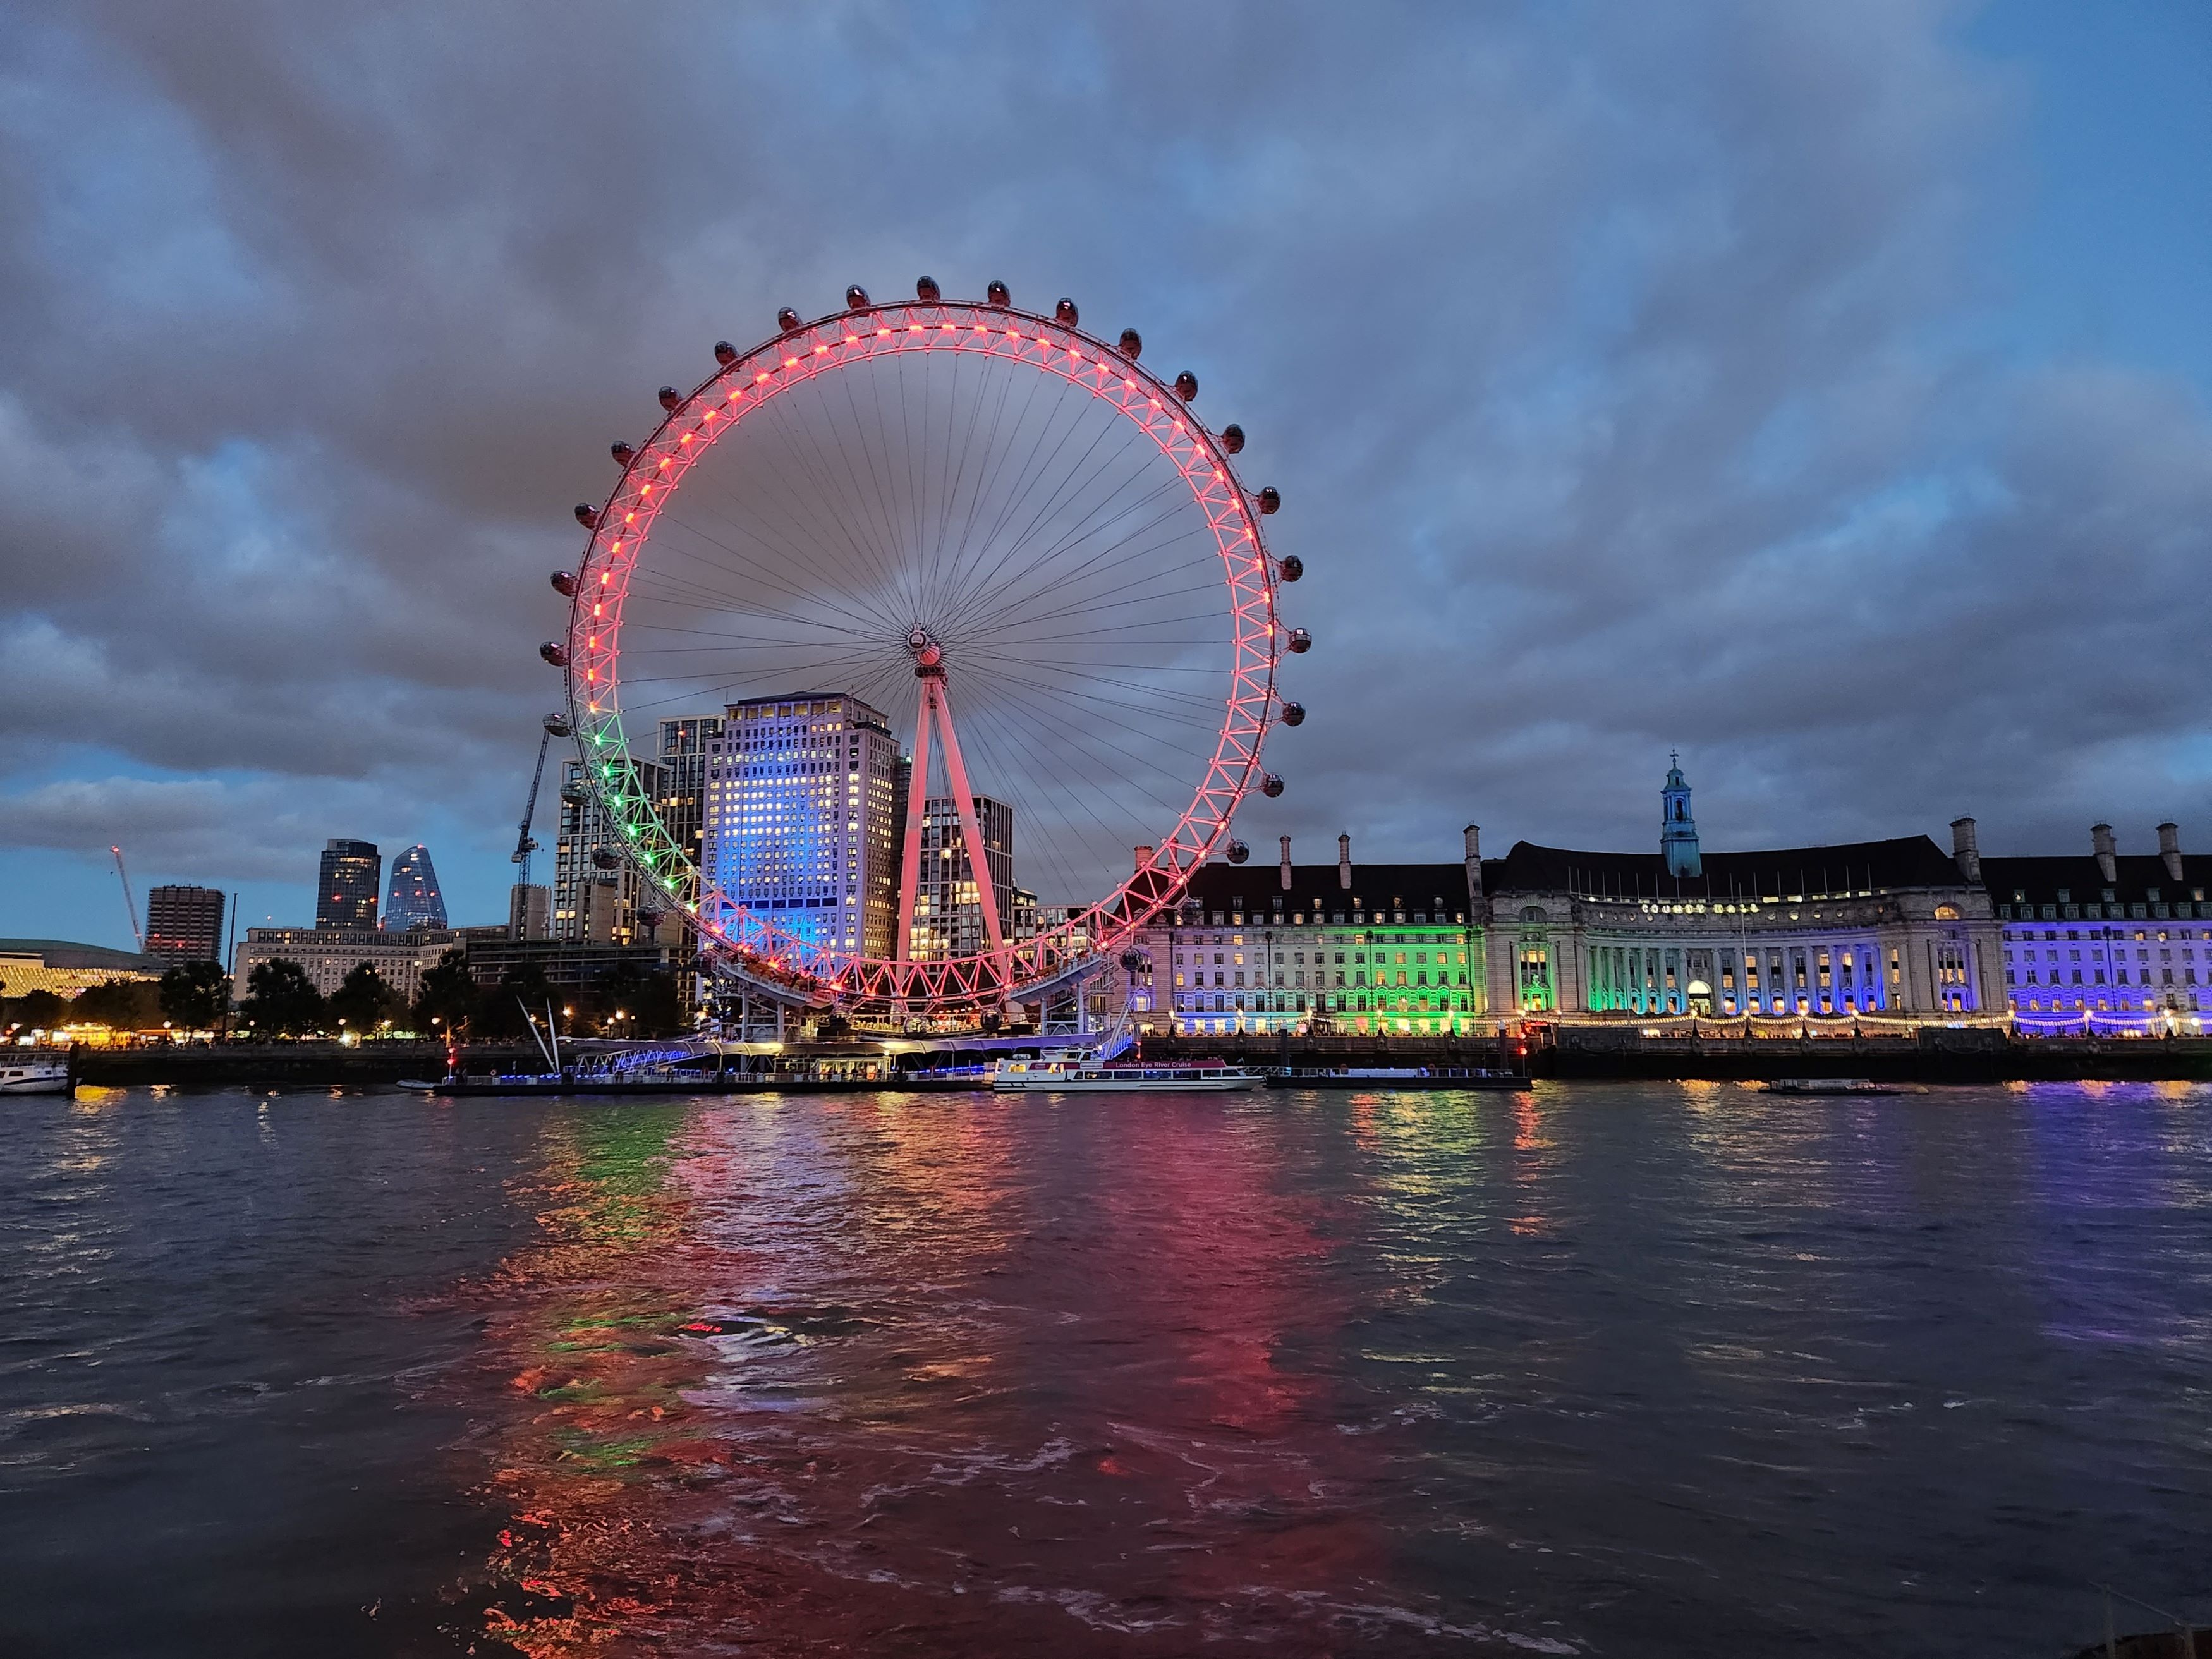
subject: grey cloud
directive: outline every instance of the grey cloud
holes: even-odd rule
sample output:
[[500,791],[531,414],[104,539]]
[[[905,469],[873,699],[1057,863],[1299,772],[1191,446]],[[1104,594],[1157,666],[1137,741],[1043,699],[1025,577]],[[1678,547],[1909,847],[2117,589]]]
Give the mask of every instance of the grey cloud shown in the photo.
[[[1285,606],[1320,641],[1286,676],[1314,717],[1269,750],[1292,790],[1241,820],[1247,840],[1324,848],[1346,827],[1373,856],[1450,856],[1458,823],[1565,842],[1644,844],[1666,745],[1683,745],[1711,836],[1735,842],[1912,830],[1972,810],[1990,846],[2072,845],[2076,818],[2202,806],[2205,674],[2191,623],[2202,607],[2212,430],[2190,392],[2108,365],[1992,362],[1948,343],[1993,281],[1981,255],[2014,198],[2020,89],[1957,44],[1956,7],[1895,3],[1850,8],[1430,9],[818,8],[796,14],[623,13],[578,4],[377,9],[107,3],[21,21],[0,111],[0,485],[1,647],[23,693],[0,750],[17,780],[0,837],[42,845],[114,823],[149,834],[316,844],[367,787],[496,826],[512,817],[552,681],[532,653],[560,617],[544,573],[575,556],[567,505],[605,488],[607,441],[650,425],[653,386],[705,374],[708,342],[763,334],[777,304],[824,307],[854,278],[890,293],[927,268],[957,293],[1002,275],[1030,301],[1077,292],[1089,320],[1139,323],[1161,359],[1200,373],[1207,416],[1249,428],[1255,478],[1286,489],[1278,540],[1311,571]],[[140,768],[259,776],[211,793],[44,795],[31,783],[103,752]]]

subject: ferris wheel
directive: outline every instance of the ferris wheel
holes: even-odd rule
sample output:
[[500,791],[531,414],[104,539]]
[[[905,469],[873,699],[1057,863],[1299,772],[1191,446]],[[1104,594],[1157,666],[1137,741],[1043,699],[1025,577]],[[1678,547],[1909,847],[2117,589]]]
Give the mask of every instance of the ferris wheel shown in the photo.
[[[621,476],[602,505],[575,509],[591,536],[579,568],[552,578],[572,603],[567,637],[540,648],[564,672],[582,773],[616,847],[665,906],[685,913],[715,966],[788,997],[857,1010],[944,1012],[1006,1003],[1100,964],[1181,897],[1197,866],[1216,854],[1244,860],[1231,823],[1246,794],[1285,788],[1260,763],[1268,729],[1305,716],[1276,686],[1281,657],[1311,643],[1278,618],[1278,587],[1301,576],[1301,561],[1269,553],[1261,527],[1281,500],[1237,478],[1240,427],[1210,431],[1190,410],[1199,386],[1188,371],[1164,382],[1142,367],[1134,329],[1111,343],[1084,331],[1070,299],[1048,316],[1018,309],[997,281],[981,304],[949,300],[925,276],[913,301],[878,305],[854,286],[842,311],[810,321],[785,308],[775,337],[746,352],[718,343],[715,371],[691,392],[660,388],[661,422],[644,442],[611,446]],[[697,765],[708,829],[683,834],[648,781],[664,721],[729,713],[732,723]],[[860,726],[899,760],[896,797],[862,774]],[[785,736],[744,738],[735,716],[796,709],[837,718],[758,728]],[[805,773],[797,804],[759,804],[762,779]],[[750,837],[747,865],[712,854],[718,823]],[[955,900],[969,926],[947,926]]]

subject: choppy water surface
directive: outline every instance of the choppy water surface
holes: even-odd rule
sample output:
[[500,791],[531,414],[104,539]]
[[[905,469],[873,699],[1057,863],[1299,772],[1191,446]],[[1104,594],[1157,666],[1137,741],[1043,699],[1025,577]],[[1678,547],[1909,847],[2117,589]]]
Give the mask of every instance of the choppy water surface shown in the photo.
[[0,1650],[14,1654],[2057,1654],[2102,1633],[2093,1580],[2212,1613],[2212,1091],[2112,1085],[1784,1102],[1729,1086],[1547,1086],[1534,1095],[1048,1100],[902,1097],[620,1103],[107,1091],[0,1105]]

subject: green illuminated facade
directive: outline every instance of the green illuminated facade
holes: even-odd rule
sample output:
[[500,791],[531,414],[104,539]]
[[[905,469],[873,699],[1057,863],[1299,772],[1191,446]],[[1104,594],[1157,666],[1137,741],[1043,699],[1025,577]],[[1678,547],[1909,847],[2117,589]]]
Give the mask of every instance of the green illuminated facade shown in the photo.
[[1460,865],[1351,866],[1347,839],[1336,865],[1239,866],[1216,863],[1199,871],[1176,915],[1140,935],[1137,948],[1146,960],[1122,983],[1136,1019],[1146,1030],[1193,1035],[1291,1031],[1414,1036],[1467,1033],[1485,1012],[1481,932],[1471,908],[1465,871]]

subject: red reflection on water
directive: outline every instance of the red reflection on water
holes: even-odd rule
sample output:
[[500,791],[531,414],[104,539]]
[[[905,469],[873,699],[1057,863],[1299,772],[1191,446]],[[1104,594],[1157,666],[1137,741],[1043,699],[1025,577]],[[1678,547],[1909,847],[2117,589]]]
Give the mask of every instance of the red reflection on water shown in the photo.
[[548,1142],[544,1243],[512,1261],[494,1288],[493,1347],[507,1404],[488,1413],[494,1486],[514,1513],[492,1566],[503,1588],[486,1617],[490,1633],[532,1656],[630,1650],[945,1653],[1179,1651],[1224,1637],[1285,1652],[1339,1651],[1348,1644],[1331,1617],[1382,1601],[1389,1565],[1377,1522],[1358,1504],[1363,1437],[1327,1375],[1352,1310],[1326,1275],[1328,1217],[1287,1183],[1279,1145],[1215,1101],[1091,1103],[854,1099],[702,1106],[623,1133],[581,1114]]

